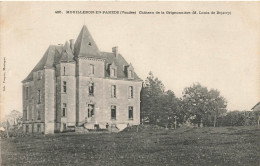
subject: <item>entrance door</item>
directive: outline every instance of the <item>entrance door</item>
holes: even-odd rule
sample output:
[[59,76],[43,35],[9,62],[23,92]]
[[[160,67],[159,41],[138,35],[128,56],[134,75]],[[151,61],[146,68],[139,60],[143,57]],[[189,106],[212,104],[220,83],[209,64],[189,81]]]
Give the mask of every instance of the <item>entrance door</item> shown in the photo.
[[90,122],[94,121],[95,109],[95,108],[94,104],[88,104],[88,122]]

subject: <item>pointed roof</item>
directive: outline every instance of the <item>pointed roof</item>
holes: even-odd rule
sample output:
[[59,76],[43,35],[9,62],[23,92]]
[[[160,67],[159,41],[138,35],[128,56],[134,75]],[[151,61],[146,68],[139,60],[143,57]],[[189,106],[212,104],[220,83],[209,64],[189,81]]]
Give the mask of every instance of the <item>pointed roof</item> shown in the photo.
[[129,70],[134,70],[134,69],[131,63],[130,63],[128,67]]
[[55,61],[56,61],[61,58],[60,57],[63,48],[61,47],[63,46],[58,46],[50,45],[46,51],[43,56],[37,64],[29,74],[22,82],[31,81],[33,80],[33,72],[37,71],[42,70],[45,68],[53,68],[54,66]]
[[61,58],[60,58],[59,62],[74,62],[74,57],[72,51],[70,47],[70,45],[68,41],[67,40],[64,46],[63,50],[61,54]]
[[82,28],[80,33],[75,43],[74,51],[75,55],[75,56],[84,57],[93,57],[100,56],[100,52],[98,48],[89,31],[86,26],[85,24]]
[[[41,59],[26,78],[22,81],[23,83],[28,81],[32,81],[33,79],[33,72],[34,72],[45,69],[46,68],[52,68],[57,64],[61,63],[62,62],[73,62],[74,60],[74,56],[83,57],[90,58],[100,59],[104,60],[106,68],[104,68],[105,72],[105,78],[110,78],[109,70],[107,70],[110,65],[115,66],[116,66],[117,70],[117,77],[112,79],[124,79],[128,80],[127,75],[126,71],[125,73],[125,68],[128,67],[133,68],[132,64],[128,64],[121,54],[118,54],[116,57],[114,52],[100,52],[88,30],[86,26],[84,25],[75,43],[74,48],[74,55],[71,49],[69,42],[66,42],[64,46],[60,45],[56,46],[52,45],[51,44]],[[134,79],[131,79],[137,81],[142,81],[133,70],[134,74]]]

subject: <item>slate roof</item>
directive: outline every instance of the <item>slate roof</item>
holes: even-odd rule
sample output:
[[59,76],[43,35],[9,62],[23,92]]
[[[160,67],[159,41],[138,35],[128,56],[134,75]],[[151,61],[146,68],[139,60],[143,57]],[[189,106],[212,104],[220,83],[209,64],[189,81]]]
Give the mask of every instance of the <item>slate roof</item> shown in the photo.
[[[126,78],[127,80],[127,76],[124,69],[124,66],[128,66],[129,65],[120,53],[119,55],[118,53],[117,58],[114,53],[106,52],[101,52],[101,56],[105,61],[105,65],[110,64],[112,64],[114,62],[117,67],[117,79],[122,79]],[[135,72],[134,74],[134,80],[138,80],[142,81],[141,80]],[[106,70],[105,73],[105,77],[110,77],[109,74],[108,70]]]
[[[114,62],[117,67],[117,78],[112,78],[115,79],[127,79],[127,75],[126,75],[124,67],[129,65],[120,53],[116,57],[115,54],[111,52],[100,52],[88,30],[86,26],[84,25],[75,43],[74,48],[74,56],[68,42],[66,42],[64,46],[60,45],[56,46],[57,45],[50,45],[40,61],[38,63],[33,69],[30,73],[22,82],[26,82],[34,80],[33,79],[33,72],[37,71],[42,70],[45,68],[52,68],[57,64],[61,63],[62,62],[74,62],[74,57],[83,57],[88,58],[103,59],[105,62],[105,66]],[[132,80],[138,81],[142,81],[137,75],[134,71],[134,79]],[[109,72],[105,67],[105,77],[109,78]]]
[[75,43],[74,49],[75,55],[75,56],[84,57],[92,57],[99,56],[100,54],[100,52],[98,48],[89,31],[85,25],[84,25]]
[[59,62],[74,62],[74,56],[70,47],[70,44],[68,42],[67,40],[62,51],[61,56]]
[[61,56],[61,51],[62,53],[63,46],[60,46],[50,45],[46,51],[43,56],[37,64],[30,73],[22,82],[32,81],[33,79],[33,72],[37,71],[42,70],[45,68],[53,68],[53,65],[57,63],[58,63],[59,60]]

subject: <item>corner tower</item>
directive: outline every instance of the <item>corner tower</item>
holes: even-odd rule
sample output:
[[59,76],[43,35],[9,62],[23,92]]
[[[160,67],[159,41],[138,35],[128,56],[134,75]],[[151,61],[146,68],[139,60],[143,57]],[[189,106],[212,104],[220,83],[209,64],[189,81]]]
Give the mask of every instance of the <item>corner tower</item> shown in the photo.
[[70,43],[66,42],[61,53],[60,59],[56,65],[56,90],[57,88],[56,96],[57,100],[56,101],[56,109],[57,107],[56,116],[56,125],[55,129],[58,131],[63,131],[70,127],[74,127],[75,126],[76,118],[76,77],[75,79],[76,71],[75,73],[76,66],[76,62],[75,62],[73,53],[74,45],[73,40],[70,40]]

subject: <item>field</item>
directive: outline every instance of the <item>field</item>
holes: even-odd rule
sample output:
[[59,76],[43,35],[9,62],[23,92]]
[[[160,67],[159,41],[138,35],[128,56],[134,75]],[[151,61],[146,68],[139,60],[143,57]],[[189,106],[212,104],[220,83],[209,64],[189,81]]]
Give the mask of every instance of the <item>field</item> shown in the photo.
[[208,128],[182,128],[175,130],[169,130],[161,129],[149,126],[142,126],[137,131],[136,127],[131,128],[127,131],[116,133],[98,133],[86,134],[68,133],[52,135],[37,135],[19,138],[1,139],[1,155],[2,165],[93,165],[116,165],[120,166],[127,165],[186,165],[250,165],[260,166],[260,129],[256,127],[230,127]]

